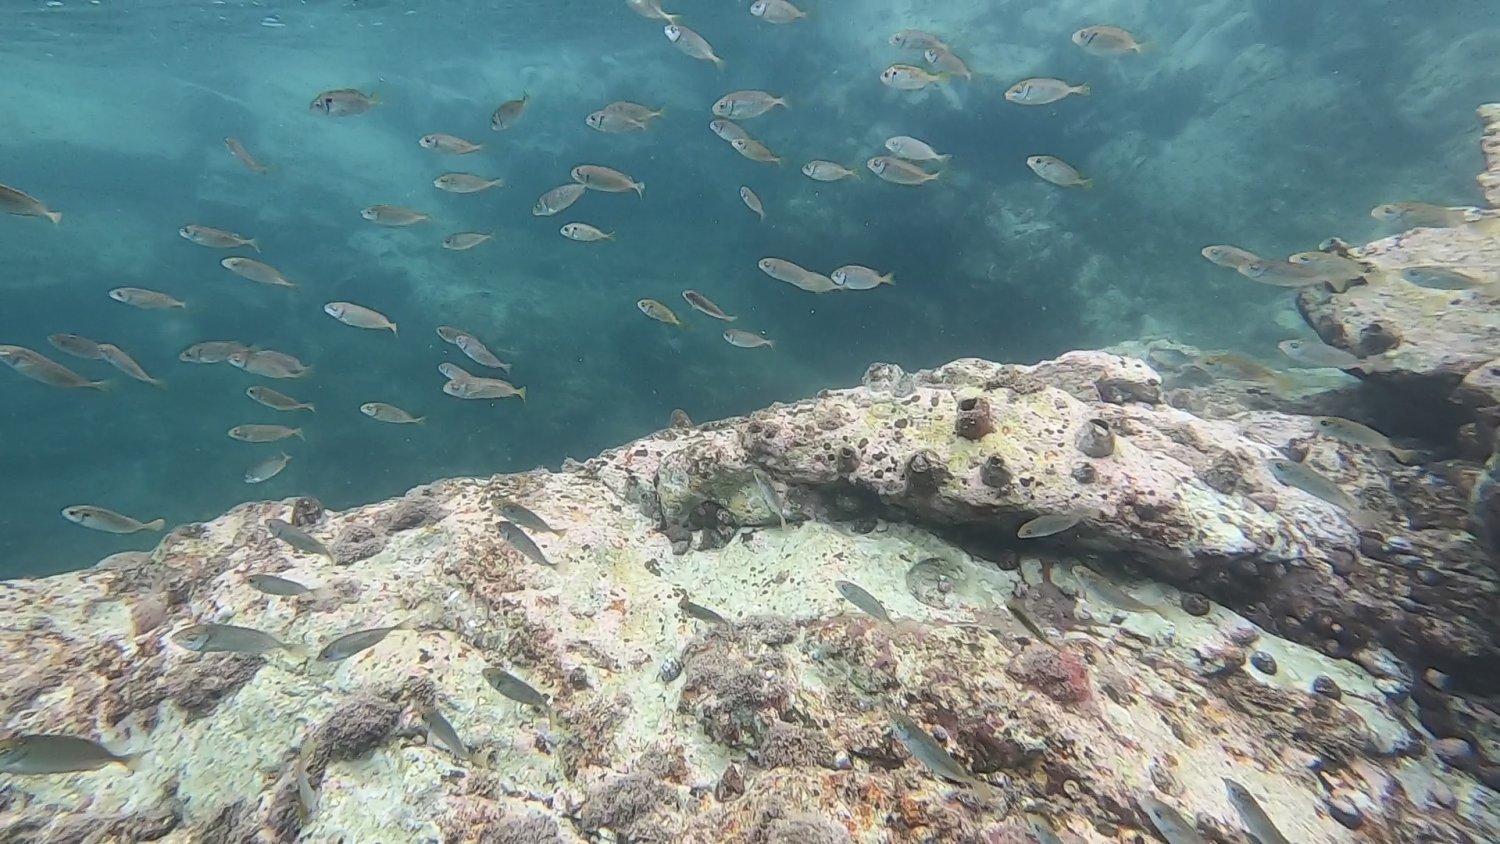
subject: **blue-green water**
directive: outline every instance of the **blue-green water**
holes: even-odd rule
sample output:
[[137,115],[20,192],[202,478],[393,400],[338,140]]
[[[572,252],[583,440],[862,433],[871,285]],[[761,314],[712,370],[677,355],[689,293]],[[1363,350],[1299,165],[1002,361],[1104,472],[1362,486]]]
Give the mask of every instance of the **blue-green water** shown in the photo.
[[[899,0],[808,0],[809,20],[773,27],[748,16],[747,4],[702,0],[667,3],[728,62],[724,72],[685,56],[622,2],[15,2],[2,8],[0,179],[64,213],[63,223],[0,217],[0,342],[30,347],[115,386],[108,394],[56,390],[0,370],[0,574],[36,574],[82,566],[155,539],[92,533],[60,518],[62,507],[83,502],[175,524],[209,517],[246,498],[311,494],[336,507],[388,496],[438,476],[515,471],[581,457],[663,426],[673,407],[708,420],[851,382],[875,359],[917,369],[964,355],[1027,361],[1153,333],[1272,357],[1275,341],[1294,334],[1285,292],[1251,285],[1200,260],[1202,245],[1230,241],[1269,255],[1307,249],[1333,234],[1355,242],[1385,233],[1367,210],[1392,199],[1472,205],[1479,162],[1472,108],[1500,92],[1500,29],[1487,2],[1057,2],[910,3]],[[433,333],[439,323],[467,327],[510,360],[529,401],[465,402],[442,395],[442,360],[479,370]],[[256,382],[318,404],[284,474],[259,487],[240,480],[251,464],[282,446],[236,443],[224,433],[238,423],[293,423],[243,395]],[[905,26],[940,33],[980,76],[919,93],[891,91],[877,77],[889,63],[921,61],[885,40]],[[780,168],[746,161],[707,130],[710,103],[735,88],[782,93],[792,106],[743,124],[787,160]],[[229,367],[181,364],[176,355],[195,341],[232,339],[292,353],[315,366],[309,378],[271,383]],[[258,237],[267,260],[300,284],[294,291],[249,284],[217,266],[225,255],[177,237],[188,222]],[[861,166],[893,134],[916,135],[954,158],[942,179],[917,189],[884,184]],[[896,287],[816,296],[769,279],[755,268],[760,257],[781,256],[823,273],[850,262],[896,273]],[[557,217],[532,217],[531,204],[581,163],[609,164],[647,183],[646,195],[592,193]],[[51,349],[46,336],[69,331],[121,346],[169,386],[162,392]],[[679,297],[691,286],[778,343],[775,351],[734,349]],[[585,115],[618,98],[667,109],[645,134],[603,135],[584,126]],[[1094,94],[1035,109],[1006,103],[1004,88],[1029,75],[1090,82]],[[1099,22],[1124,26],[1152,45],[1143,56],[1088,56],[1068,40],[1074,29]],[[379,93],[383,104],[359,117],[332,119],[307,109],[317,92],[346,86]],[[1023,161],[1037,152],[1062,156],[1095,180],[1095,189],[1067,191],[1036,179]],[[342,326],[321,312],[334,299],[377,308],[401,326],[400,337]],[[189,302],[187,311],[135,311],[106,297],[119,285],[163,290]],[[466,197],[441,193],[430,182],[448,170],[504,177],[505,188]],[[433,220],[410,229],[378,229],[358,214],[375,202],[419,208]],[[486,144],[480,153],[455,158],[420,148],[416,139],[437,130]],[[365,401],[388,401],[428,419],[421,427],[381,425],[357,412]],[[797,171],[814,157],[856,166],[863,179],[820,185]],[[531,107],[515,129],[490,132],[489,112],[525,90]],[[633,303],[648,295],[669,304],[691,327],[682,332],[644,319]],[[576,219],[618,234],[610,244],[570,243],[557,228]],[[225,153],[222,138],[235,135],[273,171],[256,176]],[[439,248],[445,234],[492,231],[496,239],[466,253]],[[765,199],[769,221],[759,224],[736,195],[744,183]]]

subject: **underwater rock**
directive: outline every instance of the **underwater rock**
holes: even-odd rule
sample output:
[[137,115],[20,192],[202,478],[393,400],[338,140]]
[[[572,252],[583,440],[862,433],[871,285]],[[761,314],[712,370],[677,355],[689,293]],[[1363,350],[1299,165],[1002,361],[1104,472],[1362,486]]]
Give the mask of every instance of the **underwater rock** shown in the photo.
[[1108,423],[1099,419],[1086,421],[1080,429],[1075,439],[1075,443],[1079,450],[1089,457],[1102,458],[1112,455],[1115,449],[1115,440],[1114,435]]
[[958,405],[958,414],[955,424],[955,432],[957,436],[971,440],[979,440],[994,430],[994,423],[988,398],[981,396],[960,399]]

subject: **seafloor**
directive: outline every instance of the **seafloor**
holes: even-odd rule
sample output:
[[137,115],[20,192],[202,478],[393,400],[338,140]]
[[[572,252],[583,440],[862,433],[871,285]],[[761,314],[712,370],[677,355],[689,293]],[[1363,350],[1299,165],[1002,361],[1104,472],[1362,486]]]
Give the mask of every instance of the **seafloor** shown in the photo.
[[[1061,841],[1154,841],[1149,800],[1173,806],[1204,841],[1247,842],[1251,823],[1226,796],[1225,777],[1244,785],[1289,842],[1484,842],[1500,835],[1496,539],[1500,324],[1489,289],[1435,292],[1406,284],[1395,271],[1414,264],[1480,271],[1500,263],[1500,245],[1487,227],[1423,228],[1346,252],[1369,272],[1346,292],[1303,291],[1298,306],[1326,343],[1385,362],[1361,379],[1315,371],[1278,391],[1254,380],[1208,379],[1196,349],[1154,340],[1022,366],[967,359],[916,374],[876,364],[859,386],[709,424],[675,426],[560,471],[440,481],[387,501],[333,513],[311,498],[245,504],[212,521],[175,528],[153,552],[120,554],[87,571],[3,584],[0,693],[10,732],[86,735],[139,759],[93,772],[3,779],[3,841],[386,841],[980,842]],[[315,650],[347,631],[410,623],[345,661],[187,652],[168,638],[187,624],[212,621],[253,627]],[[1404,436],[1412,459],[1320,435],[1318,417],[1332,410]],[[893,735],[893,712],[911,717],[963,765],[954,782],[936,776]],[[1276,481],[1267,463],[1287,456],[1315,468],[1356,498],[1352,510]],[[531,531],[542,560],[499,535],[500,502],[522,502],[555,531]],[[549,698],[545,710],[516,704],[485,680],[495,666],[521,676]],[[297,524],[327,545],[332,558],[294,552],[265,529],[273,516]],[[270,572],[318,589],[306,598],[275,598],[249,587],[246,576]],[[1079,513],[1072,530],[1024,542],[1015,530],[1037,515]],[[465,743],[463,756],[431,739],[423,719],[435,709]],[[883,604],[890,621],[859,612],[836,583],[854,582]],[[1480,114],[1500,135],[1500,106]],[[1086,582],[1085,565],[1115,585]]]

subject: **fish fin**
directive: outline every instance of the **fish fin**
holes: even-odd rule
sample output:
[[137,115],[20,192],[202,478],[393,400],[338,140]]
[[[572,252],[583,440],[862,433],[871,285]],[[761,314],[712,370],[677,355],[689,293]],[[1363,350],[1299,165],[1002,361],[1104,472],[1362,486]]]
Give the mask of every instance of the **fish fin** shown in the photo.
[[389,327],[393,334],[393,336],[399,337],[398,328],[397,324],[391,323]]
[[308,410],[309,412],[316,413],[316,410],[314,405],[310,403],[301,404],[301,408]]
[[879,278],[876,285],[883,284],[894,286],[894,273],[889,273]]
[[425,417],[415,417],[413,424],[425,424]]
[[726,65],[725,61],[721,57],[714,56],[710,59],[721,72],[725,69]]
[[1411,465],[1419,462],[1421,458],[1420,451],[1409,449],[1403,449],[1392,447],[1391,452],[1395,459],[1404,464]]
[[1093,180],[1085,178],[1080,180],[1078,184],[1081,188],[1086,189],[1091,189],[1093,186]]
[[785,108],[790,108],[784,97],[773,98],[770,108],[774,108],[777,104]]
[[299,428],[294,430],[292,435],[304,441],[305,443],[306,439],[302,431],[303,430]]
[[158,389],[164,390],[167,389],[167,385],[164,380],[156,378],[148,378],[146,382]]
[[135,752],[133,753],[116,754],[113,762],[122,766],[128,771],[133,772],[137,771],[145,754],[144,752]]
[[1071,87],[1071,91],[1082,96],[1089,96],[1091,93],[1091,87],[1089,83],[1083,83],[1083,84]]
[[951,159],[953,157],[952,154],[939,154],[936,158],[937,161],[942,164],[947,164]]
[[301,661],[306,660],[308,656],[308,649],[303,643],[282,643],[282,649],[291,657],[296,660]]
[[416,620],[412,618],[408,618],[397,624],[392,627],[393,630],[417,630],[417,624]]
[[61,212],[47,211],[44,215],[55,225],[60,224],[63,216]]
[[112,382],[108,381],[96,381],[94,382],[88,382],[82,386],[86,387],[84,388],[97,390],[101,392],[109,392],[112,388]]
[[526,398],[527,388],[521,387],[516,390],[517,395],[522,399],[524,405]]
[[768,339],[765,342],[767,347],[774,350],[776,345],[775,342]]
[[368,98],[372,105],[380,105],[383,101],[379,92],[373,89]]
[[143,527],[148,530],[155,531],[160,531],[164,529],[165,525],[165,521],[163,518],[159,518],[143,524]]
[[733,322],[737,320],[737,316],[732,316],[726,315],[724,321],[729,322]]
[[610,232],[605,235],[603,239],[612,241],[616,239],[614,232]]
[[258,243],[258,239],[253,238],[246,241],[246,245],[250,246],[253,250],[254,249],[257,253],[262,252]]
[[634,182],[631,187],[637,192],[639,197],[643,198],[644,194],[645,186],[644,182]]

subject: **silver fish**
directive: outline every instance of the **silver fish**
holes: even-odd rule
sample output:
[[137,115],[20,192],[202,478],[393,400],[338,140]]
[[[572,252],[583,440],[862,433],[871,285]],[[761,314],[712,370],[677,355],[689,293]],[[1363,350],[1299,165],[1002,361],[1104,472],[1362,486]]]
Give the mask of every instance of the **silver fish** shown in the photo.
[[55,734],[23,734],[0,740],[0,772],[19,775],[41,775],[98,770],[112,764],[118,764],[133,771],[140,754],[116,754],[97,742],[79,737]]
[[196,624],[171,634],[171,639],[185,649],[200,653],[219,653],[262,654],[277,650],[284,650],[298,659],[306,654],[302,645],[282,642],[270,634],[252,628],[223,624]]
[[540,709],[550,713],[550,706],[545,696],[529,684],[514,675],[499,668],[492,667],[482,670],[482,676],[495,690],[511,700]]
[[159,531],[164,529],[165,523],[163,519],[157,519],[144,523],[137,520],[103,508],[89,505],[76,505],[65,508],[62,513],[66,519],[89,529],[118,534],[130,534],[145,531]]
[[1158,832],[1171,844],[1206,844],[1205,840],[1196,832],[1196,827],[1185,819],[1173,808],[1146,794],[1137,800]]
[[1330,277],[1314,265],[1264,259],[1258,259],[1237,267],[1239,274],[1259,283],[1281,287],[1303,287],[1320,284],[1330,281]]
[[281,452],[281,454],[269,457],[251,466],[244,474],[244,482],[252,484],[261,483],[269,480],[283,471],[291,459],[290,455]]
[[501,505],[498,511],[501,516],[510,522],[531,530],[560,535],[565,532],[553,528],[540,516],[526,507],[514,501],[507,501]]
[[526,557],[539,564],[551,567],[553,564],[536,544],[517,524],[507,521],[502,521],[499,527],[500,534],[503,539]]
[[533,216],[552,216],[568,208],[586,192],[587,188],[582,184],[577,182],[552,189],[542,195],[533,206],[532,211]]
[[1217,244],[1204,247],[1200,252],[1203,257],[1216,265],[1237,270],[1253,262],[1265,260],[1254,253],[1229,244]]
[[1018,600],[1013,599],[1006,601],[1006,607],[1012,616],[1021,623],[1024,628],[1036,638],[1039,642],[1055,649],[1059,649],[1052,639],[1032,617]]
[[66,353],[83,359],[94,360],[102,359],[103,355],[99,343],[81,335],[66,333],[48,335],[48,342],[55,348]]
[[1290,844],[1289,840],[1283,835],[1246,787],[1228,778],[1223,778],[1229,800],[1236,809],[1249,832],[1258,840],[1259,844]]
[[247,582],[255,589],[266,594],[281,597],[299,597],[313,594],[317,590],[291,580],[274,575],[266,574],[255,574],[247,577]]
[[1076,526],[1086,518],[1088,514],[1077,512],[1067,512],[1054,514],[1045,514],[1034,518],[1021,525],[1017,533],[1017,537],[1022,539],[1039,538],[1050,536],[1066,531]]
[[765,212],[763,204],[760,198],[752,189],[747,186],[741,186],[739,189],[739,195],[744,203],[752,212],[756,213],[762,222],[765,220]]
[[1161,614],[1160,610],[1130,595],[1117,585],[1102,575],[1085,566],[1079,565],[1073,568],[1074,575],[1089,593],[1103,602],[1132,613],[1152,613]]
[[366,95],[355,89],[344,88],[328,90],[320,93],[310,103],[309,110],[333,117],[341,117],[359,115],[368,111],[380,102],[377,94]]
[[50,386],[65,388],[84,388],[102,390],[107,389],[107,383],[102,381],[91,381],[64,366],[37,352],[23,347],[7,345],[0,345],[0,361],[9,366],[20,375]]
[[198,364],[210,364],[227,363],[230,356],[238,352],[248,352],[250,347],[237,341],[207,341],[192,345],[179,354],[179,361]]
[[462,740],[450,722],[434,707],[427,710],[424,715],[424,722],[433,738],[440,742],[461,760],[467,761],[470,755]]
[[685,301],[694,309],[712,318],[728,322],[734,321],[737,317],[728,315],[718,306],[702,294],[694,290],[686,290],[681,294]]
[[1349,369],[1368,366],[1370,362],[1360,358],[1346,351],[1315,341],[1295,339],[1278,342],[1278,349],[1294,361],[1307,367]]
[[162,389],[166,386],[164,382],[151,376],[127,353],[116,345],[108,343],[100,343],[98,347],[104,360],[115,368],[133,379]]
[[491,127],[493,131],[503,131],[512,128],[521,118],[525,112],[529,101],[529,93],[524,91],[522,97],[504,102],[496,108],[491,117]]
[[1378,519],[1374,514],[1363,509],[1355,499],[1330,479],[1308,466],[1285,459],[1274,459],[1269,462],[1270,472],[1280,483],[1293,487],[1345,510],[1355,524],[1364,527],[1375,523]]
[[679,602],[679,608],[690,617],[712,625],[728,627],[732,626],[729,621],[716,611],[691,601],[684,597]]
[[284,520],[274,518],[266,521],[266,526],[271,535],[291,546],[298,551],[304,553],[324,556],[331,562],[336,560],[333,553],[321,542],[306,532]]
[[1369,427],[1354,421],[1337,417],[1318,417],[1315,424],[1319,433],[1341,441],[1387,451],[1403,463],[1413,463],[1419,456],[1418,452],[1397,447],[1383,434]]
[[316,657],[319,662],[338,662],[353,656],[380,643],[392,632],[398,630],[409,630],[414,628],[414,623],[409,620],[396,625],[362,630],[349,633],[339,637],[325,645]]
[[767,507],[771,509],[777,516],[783,529],[787,528],[787,523],[784,513],[784,503],[771,480],[762,470],[757,468],[752,470],[754,481],[758,491]]
[[251,399],[264,406],[280,411],[291,411],[306,410],[310,412],[316,412],[313,404],[300,402],[280,392],[267,387],[256,385],[247,389],[246,394]]
[[835,584],[839,594],[862,611],[878,620],[889,624],[893,623],[888,613],[878,599],[861,587],[849,581],[838,580]]
[[482,342],[472,335],[465,333],[460,333],[455,337],[454,344],[468,357],[475,362],[487,367],[500,369],[506,372],[510,371],[511,365],[502,361],[489,350]]
[[903,713],[891,711],[893,734],[921,764],[941,778],[969,786],[985,800],[993,799],[994,792],[991,786],[978,778],[953,757],[915,721]]

